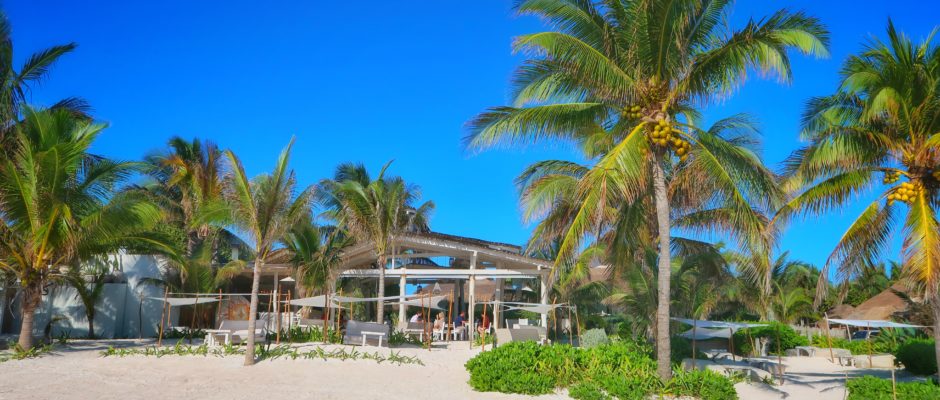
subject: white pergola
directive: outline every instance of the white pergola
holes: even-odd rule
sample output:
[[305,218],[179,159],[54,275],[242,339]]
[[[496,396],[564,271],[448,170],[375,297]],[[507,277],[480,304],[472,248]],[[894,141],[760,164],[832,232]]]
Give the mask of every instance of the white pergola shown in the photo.
[[[552,261],[523,256],[519,246],[437,233],[424,233],[409,233],[397,236],[392,243],[392,254],[387,257],[389,261],[385,273],[388,279],[399,278],[399,326],[405,326],[407,305],[404,293],[409,279],[418,280],[444,279],[449,280],[469,280],[468,310],[473,310],[476,303],[476,279],[493,279],[497,282],[494,297],[495,322],[500,320],[498,304],[502,301],[504,279],[531,278],[540,282],[540,304],[548,305],[549,271]],[[378,278],[380,271],[374,267],[377,257],[370,244],[360,244],[343,253],[344,268],[340,278]],[[449,258],[450,264],[445,266],[426,261],[436,258]],[[470,332],[475,332],[473,315],[469,318]],[[542,314],[542,325],[547,326],[547,315]]]

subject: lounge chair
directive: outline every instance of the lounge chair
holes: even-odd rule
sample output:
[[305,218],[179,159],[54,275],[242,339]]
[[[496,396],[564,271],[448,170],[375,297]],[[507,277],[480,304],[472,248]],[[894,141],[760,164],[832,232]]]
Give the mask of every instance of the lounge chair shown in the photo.
[[410,335],[418,337],[420,341],[424,341],[425,326],[425,322],[408,322],[403,332]]
[[387,347],[387,340],[389,333],[389,329],[388,325],[378,323],[349,320],[347,321],[345,333],[342,340],[344,344],[362,345],[364,346],[373,343],[377,343],[377,346],[381,347],[384,341]]
[[[240,344],[247,341],[250,333],[248,329],[249,321],[245,320],[223,320],[220,324],[218,329],[207,330],[205,342],[210,346],[219,344],[221,338],[221,342],[227,345],[232,344]],[[257,342],[266,340],[267,326],[267,319],[258,319],[256,322],[256,328],[254,334],[255,341]]]
[[543,339],[537,327],[527,327],[529,328],[509,329],[496,329],[494,334],[498,345],[503,345],[512,342],[535,341],[533,342],[544,343]]

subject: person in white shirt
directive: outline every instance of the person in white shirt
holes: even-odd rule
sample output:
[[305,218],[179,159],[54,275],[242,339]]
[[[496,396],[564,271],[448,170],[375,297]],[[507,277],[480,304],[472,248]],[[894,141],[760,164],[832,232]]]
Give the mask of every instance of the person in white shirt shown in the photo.
[[423,321],[423,313],[419,312],[417,313],[416,313],[410,318],[410,322],[414,323]]

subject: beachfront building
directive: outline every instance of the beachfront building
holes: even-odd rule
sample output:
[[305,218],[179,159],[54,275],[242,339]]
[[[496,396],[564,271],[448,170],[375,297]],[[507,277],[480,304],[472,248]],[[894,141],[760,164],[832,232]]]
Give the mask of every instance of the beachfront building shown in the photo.
[[[398,308],[398,326],[405,326],[409,303],[405,295],[422,290],[447,297],[449,312],[456,314],[462,311],[467,312],[471,325],[479,312],[479,304],[486,302],[494,312],[490,313],[497,328],[502,325],[501,303],[511,296],[514,301],[532,296],[534,301],[544,305],[549,305],[549,274],[552,261],[523,255],[520,246],[434,232],[416,232],[398,235],[393,241],[392,252],[385,267],[386,285],[398,285],[398,300],[387,303]],[[376,264],[377,256],[369,244],[365,243],[354,246],[345,252],[339,279],[363,279],[367,282],[377,282],[380,272]],[[542,314],[541,323],[543,327],[547,325],[547,314]]]

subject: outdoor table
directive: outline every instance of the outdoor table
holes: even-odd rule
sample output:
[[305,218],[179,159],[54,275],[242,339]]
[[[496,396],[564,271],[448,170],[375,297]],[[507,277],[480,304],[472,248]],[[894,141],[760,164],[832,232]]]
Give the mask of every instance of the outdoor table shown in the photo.
[[378,346],[381,347],[382,345],[382,340],[387,335],[383,332],[367,331],[363,331],[362,333],[361,331],[362,341],[362,345],[365,346],[367,345],[366,341],[368,336],[374,336],[378,337],[379,341]]
[[231,345],[232,331],[228,330],[220,329],[208,329],[204,331],[207,333],[207,346],[213,346],[217,345],[215,338],[216,335],[222,335],[224,338],[224,345]]

